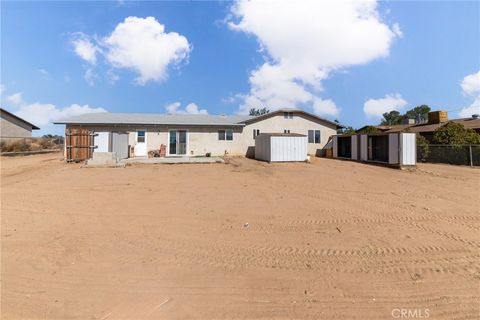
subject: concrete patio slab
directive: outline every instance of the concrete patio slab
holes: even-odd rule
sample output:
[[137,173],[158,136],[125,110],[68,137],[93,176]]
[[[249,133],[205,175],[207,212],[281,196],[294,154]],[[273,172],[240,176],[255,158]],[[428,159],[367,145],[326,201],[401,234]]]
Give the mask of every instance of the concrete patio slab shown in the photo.
[[224,163],[223,159],[219,157],[174,157],[152,158],[139,157],[130,158],[121,160],[120,159],[119,163],[130,164],[177,164],[208,163]]

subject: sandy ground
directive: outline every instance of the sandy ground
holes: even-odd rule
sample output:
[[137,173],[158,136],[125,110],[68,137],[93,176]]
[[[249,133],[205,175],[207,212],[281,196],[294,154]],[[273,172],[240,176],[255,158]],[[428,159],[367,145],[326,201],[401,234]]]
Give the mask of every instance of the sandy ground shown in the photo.
[[231,159],[228,164],[189,165],[142,165],[111,169],[87,168],[61,162],[57,154],[1,159],[1,319],[225,319],[229,318],[262,319],[405,319],[402,309],[410,312],[410,318],[451,319],[480,319],[480,169],[445,165],[423,165],[411,172],[338,160],[314,159],[313,163],[268,164],[245,159]]

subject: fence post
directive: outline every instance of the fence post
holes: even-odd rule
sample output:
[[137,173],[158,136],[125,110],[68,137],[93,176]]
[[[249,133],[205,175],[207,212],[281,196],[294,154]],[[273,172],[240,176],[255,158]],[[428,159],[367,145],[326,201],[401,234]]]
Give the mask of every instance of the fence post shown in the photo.
[[473,167],[473,162],[472,151],[472,147],[473,146],[469,145],[469,152],[470,162],[470,166]]

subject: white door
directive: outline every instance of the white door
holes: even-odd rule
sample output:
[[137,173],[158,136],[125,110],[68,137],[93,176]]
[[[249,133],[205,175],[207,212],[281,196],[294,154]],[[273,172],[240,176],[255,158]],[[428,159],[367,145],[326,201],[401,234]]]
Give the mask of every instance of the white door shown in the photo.
[[134,150],[135,156],[146,156],[147,154],[146,139],[146,131],[144,130],[138,130],[136,133],[136,144],[135,142]]
[[94,139],[94,143],[95,149],[94,147],[94,152],[109,152],[109,147],[110,133],[108,132],[95,132]]

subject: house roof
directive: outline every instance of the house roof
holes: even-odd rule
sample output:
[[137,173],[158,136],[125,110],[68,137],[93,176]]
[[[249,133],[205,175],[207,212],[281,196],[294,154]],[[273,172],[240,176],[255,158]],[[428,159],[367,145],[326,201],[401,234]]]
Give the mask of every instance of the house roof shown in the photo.
[[339,124],[319,117],[299,109],[282,109],[258,116],[240,115],[214,115],[192,114],[159,114],[137,113],[90,113],[72,117],[71,118],[55,121],[54,124],[83,124],[98,125],[102,124],[121,125],[184,125],[207,126],[243,126],[249,123],[262,120],[275,114],[286,112],[294,112],[304,114],[335,126],[338,128],[343,126]]
[[[445,124],[446,122],[441,123],[431,124],[426,123],[420,124],[411,124],[392,125],[390,126],[386,125],[372,126],[384,132],[389,133],[400,132],[408,129],[409,132],[417,133],[418,132],[432,132],[436,129]],[[476,130],[480,130],[480,119],[468,118],[462,118],[458,119],[453,119],[449,121],[463,124],[465,128],[470,128]],[[357,130],[357,132],[360,131],[369,126],[365,126]]]
[[29,122],[21,118],[6,110],[2,108],[0,108],[0,113],[4,113],[32,127],[32,130],[39,130],[40,128]]
[[298,113],[312,117],[320,121],[330,124],[334,126],[338,129],[339,128],[344,128],[344,126],[339,123],[328,120],[320,117],[316,115],[297,108],[285,108],[277,110],[258,116],[254,117],[252,117],[244,122],[249,123],[259,121],[272,116],[278,114],[286,112],[291,112]]
[[105,124],[128,125],[190,125],[213,126],[243,126],[245,121],[253,117],[242,115],[214,115],[192,114],[159,114],[137,113],[89,113],[54,122],[56,124]]

